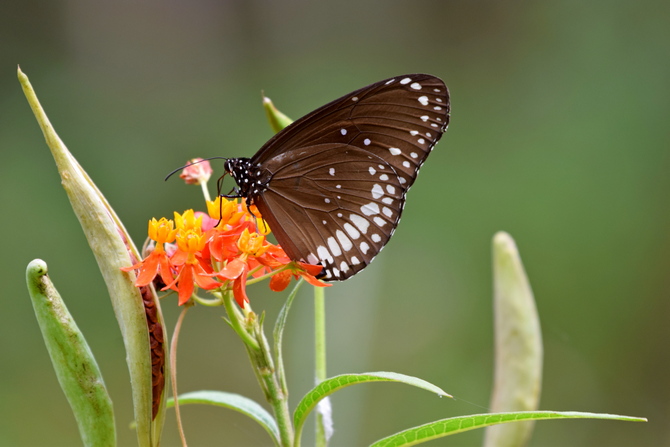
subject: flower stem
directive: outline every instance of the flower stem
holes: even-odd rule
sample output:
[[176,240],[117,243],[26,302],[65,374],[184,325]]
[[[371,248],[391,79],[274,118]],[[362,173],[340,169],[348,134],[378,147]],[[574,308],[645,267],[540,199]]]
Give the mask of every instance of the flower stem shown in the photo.
[[183,447],[187,447],[187,444],[183,428],[178,400],[177,383],[177,370],[176,366],[177,360],[177,348],[179,337],[179,335],[186,313],[191,306],[191,304],[187,302],[183,307],[183,309],[179,316],[174,330],[170,354],[170,363],[172,391],[173,395],[175,412],[178,430]]
[[[321,287],[314,287],[315,349],[315,377],[317,384],[321,382],[327,378],[326,367],[326,345],[325,322],[325,290]],[[318,447],[325,447],[327,443],[325,424],[323,412],[318,411],[316,419],[316,441],[315,445]]]
[[291,415],[288,404],[288,396],[282,389],[272,357],[270,347],[260,325],[255,325],[255,334],[260,346],[260,350],[255,353],[248,349],[249,354],[256,372],[259,382],[265,393],[266,399],[271,406],[279,429],[281,442],[283,447],[289,447],[293,446],[294,438],[294,432]]
[[229,317],[229,321],[232,327],[246,345],[251,349],[257,352],[260,348],[258,341],[242,326],[241,320],[243,317],[235,307],[233,300],[233,295],[232,290],[223,292],[223,298],[224,306]]
[[211,200],[207,184],[206,180],[202,182],[200,182],[201,187],[203,194],[204,197],[206,201],[211,201]]
[[231,290],[223,293],[224,304],[230,324],[242,339],[244,343],[255,374],[267,401],[272,407],[280,434],[281,447],[292,447],[294,440],[294,430],[288,404],[288,394],[283,391],[273,359],[271,349],[263,332],[262,325],[263,317],[259,318],[250,308],[244,308],[244,314],[240,312],[233,302],[233,295]]

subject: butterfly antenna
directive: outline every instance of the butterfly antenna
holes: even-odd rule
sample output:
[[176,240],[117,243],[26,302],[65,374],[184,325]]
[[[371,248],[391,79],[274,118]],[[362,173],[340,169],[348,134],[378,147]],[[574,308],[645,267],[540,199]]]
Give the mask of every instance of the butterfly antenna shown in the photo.
[[220,159],[227,160],[227,158],[218,156],[214,156],[216,157],[212,157],[204,159],[189,163],[172,171],[165,177],[165,181],[167,181],[171,176],[180,171],[186,168],[199,163],[215,159]]

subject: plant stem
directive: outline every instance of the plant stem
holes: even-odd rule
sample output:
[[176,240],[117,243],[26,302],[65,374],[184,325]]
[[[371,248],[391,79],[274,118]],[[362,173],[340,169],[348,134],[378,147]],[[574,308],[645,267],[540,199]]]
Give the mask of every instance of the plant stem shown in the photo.
[[263,319],[258,317],[250,308],[246,308],[244,314],[240,312],[233,302],[232,292],[226,292],[223,297],[230,324],[242,339],[244,343],[255,374],[267,401],[272,407],[280,434],[281,447],[293,447],[294,437],[294,430],[288,404],[288,395],[282,389],[272,356],[272,352],[265,336],[261,325]]
[[[327,378],[326,367],[326,345],[325,322],[325,292],[323,287],[314,287],[315,337],[315,377],[317,384],[321,382]],[[316,415],[316,441],[315,445],[318,447],[325,447],[327,443],[325,424],[330,422],[324,421],[324,416],[319,410]]]
[[248,348],[248,351],[256,372],[259,382],[265,393],[266,399],[271,405],[279,429],[282,446],[287,447],[292,447],[294,442],[294,432],[292,420],[288,404],[288,395],[283,392],[272,357],[270,347],[260,325],[255,325],[255,334],[260,346],[260,350],[255,353]]
[[232,327],[246,345],[256,351],[259,349],[258,341],[251,335],[247,331],[243,326],[243,322],[239,321],[243,318],[239,311],[235,307],[233,303],[233,295],[232,291],[225,291],[223,295],[224,306],[229,317],[229,321]]
[[186,313],[192,304],[186,302],[178,318],[178,320],[175,326],[170,353],[170,365],[171,377],[172,391],[174,402],[175,413],[176,417],[178,430],[183,447],[187,446],[180,413],[180,409],[178,400],[177,383],[177,370],[176,366],[177,360],[177,349],[180,331],[185,317]]

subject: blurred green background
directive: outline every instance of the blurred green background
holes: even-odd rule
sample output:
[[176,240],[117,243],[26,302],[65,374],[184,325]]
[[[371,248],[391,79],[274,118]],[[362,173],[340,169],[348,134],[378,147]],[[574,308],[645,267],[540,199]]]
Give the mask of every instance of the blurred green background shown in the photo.
[[[545,340],[545,371],[541,409],[606,412],[648,417],[649,423],[594,421],[541,422],[536,425],[532,446],[670,446],[670,360],[668,344],[670,337],[670,150],[670,3],[666,1],[527,2],[407,1],[276,2],[248,1],[92,2],[88,1],[4,1],[0,7],[0,195],[3,255],[0,259],[3,310],[0,338],[0,446],[79,446],[76,424],[52,370],[25,288],[24,271],[30,259],[41,257],[97,356],[115,405],[121,446],[135,445],[127,370],[122,342],[102,279],[64,192],[52,160],[16,78],[17,63],[29,77],[58,133],[108,198],[140,245],[145,235],[147,219],[203,206],[198,188],[184,186],[178,179],[163,183],[164,175],[194,156],[251,156],[271,135],[261,107],[261,89],[294,119],[347,92],[389,76],[422,71],[443,77],[452,92],[452,124],[411,190],[402,223],[392,242],[365,272],[327,291],[329,374],[389,370],[425,378],[458,397],[453,401],[400,385],[380,384],[349,388],[333,397],[336,430],[331,446],[361,446],[407,427],[445,417],[486,411],[492,380],[492,338],[490,240],[497,230],[506,230],[516,239],[536,295]],[[220,389],[262,399],[242,348],[222,319],[223,309],[191,309],[180,342],[180,390]],[[226,409],[183,408],[187,438],[192,446],[269,446],[267,435],[252,422]],[[294,305],[285,340],[292,404],[312,385],[312,302],[307,292]],[[266,310],[272,322],[286,294],[271,294],[264,285],[249,289],[255,311]],[[483,431],[464,434],[434,445],[479,446]],[[179,445],[171,410],[162,445]],[[174,296],[162,303],[171,328],[178,312]]]

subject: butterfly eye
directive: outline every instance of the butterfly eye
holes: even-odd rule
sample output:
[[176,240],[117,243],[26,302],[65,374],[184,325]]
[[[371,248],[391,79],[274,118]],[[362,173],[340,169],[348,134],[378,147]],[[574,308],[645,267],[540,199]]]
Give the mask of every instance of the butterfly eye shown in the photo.
[[422,74],[410,74],[381,81],[344,96],[314,111],[280,131],[251,158],[227,159],[225,167],[237,184],[232,196],[243,197],[250,203],[256,205],[287,255],[296,261],[323,265],[322,278],[326,280],[345,280],[366,267],[382,249],[394,233],[404,208],[406,193],[414,182],[423,163],[448,126],[450,110],[448,88],[438,77]]

